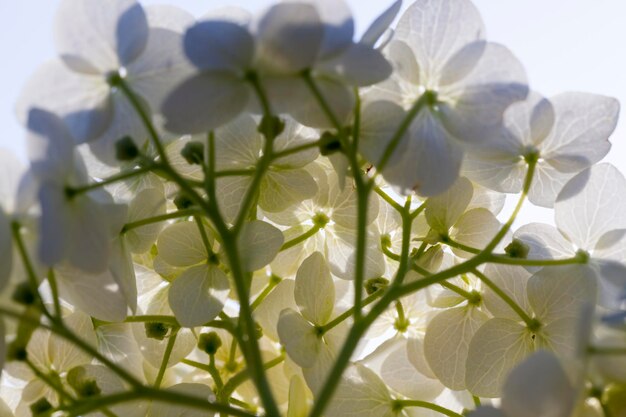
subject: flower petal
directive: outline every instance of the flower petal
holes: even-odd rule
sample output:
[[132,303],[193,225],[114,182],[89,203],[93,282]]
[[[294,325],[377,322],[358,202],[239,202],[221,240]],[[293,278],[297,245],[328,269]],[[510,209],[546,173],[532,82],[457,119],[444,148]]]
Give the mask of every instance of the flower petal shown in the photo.
[[402,0],[396,0],[382,13],[376,18],[364,33],[360,39],[360,43],[372,47],[374,47],[379,40],[390,27],[393,22],[400,11],[402,4]]
[[97,72],[104,74],[109,71],[118,69],[133,61],[144,49],[148,41],[148,22],[143,9],[135,0],[118,0],[103,2],[96,0],[63,0],[60,5],[56,17],[55,40],[58,53],[68,66],[79,72],[93,73]]
[[254,54],[254,39],[247,29],[241,25],[230,21],[218,19],[212,19],[199,22],[187,30],[184,39],[184,45],[185,53],[194,65],[201,70],[212,71],[245,71],[251,64]]
[[335,286],[327,263],[323,256],[320,252],[315,252],[301,263],[296,276],[294,294],[295,300],[303,317],[309,321],[317,325],[323,325],[329,320],[333,312],[335,301]]
[[277,326],[279,338],[290,358],[299,366],[305,368],[310,368],[314,366],[321,349],[322,340],[317,334],[315,327],[294,310],[288,309],[281,311]]
[[238,238],[238,245],[241,256],[241,260],[243,267],[246,271],[255,271],[269,264],[276,256],[284,242],[284,237],[281,231],[267,222],[257,220],[251,222],[245,223]]

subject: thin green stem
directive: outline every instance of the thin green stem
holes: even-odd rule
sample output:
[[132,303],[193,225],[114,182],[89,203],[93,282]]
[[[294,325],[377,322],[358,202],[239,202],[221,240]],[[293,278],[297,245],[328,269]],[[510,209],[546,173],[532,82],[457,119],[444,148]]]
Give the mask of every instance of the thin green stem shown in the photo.
[[402,205],[401,205],[394,200],[383,190],[380,187],[376,186],[373,189],[381,198],[397,211],[401,212],[404,210]]
[[219,391],[223,388],[224,384],[217,368],[216,369],[215,360],[215,355],[210,353],[209,357],[210,359],[208,367],[209,372],[214,381],[216,385],[217,391]]
[[175,317],[171,316],[159,315],[143,315],[141,316],[130,316],[125,319],[124,322],[129,323],[162,323],[171,325],[173,327],[181,327]]
[[413,220],[419,216],[425,209],[426,207],[426,203],[424,202],[411,213],[410,216]]
[[168,366],[171,355],[176,341],[179,328],[175,327],[177,328],[172,328],[168,341],[156,379],[154,383],[154,387],[158,389],[161,385],[166,370]]
[[462,417],[464,416],[446,408],[440,406],[429,402],[416,400],[394,400],[394,406],[400,409],[410,407],[416,407],[428,409],[432,410],[449,417]]
[[472,300],[473,299],[477,297],[473,294],[465,290],[458,286],[446,281],[440,283],[440,285],[454,292],[468,300]]
[[470,272],[476,276],[500,298],[526,323],[527,327],[531,328],[536,326],[536,319],[531,318],[526,311],[519,306],[516,301],[511,298],[506,292],[501,289],[483,273],[476,269]]
[[51,267],[48,272],[48,280],[50,287],[54,306],[55,316],[57,320],[62,321],[62,312],[61,308],[57,280],[54,271]]
[[593,347],[589,347],[587,350],[588,353],[594,355],[626,355],[626,347],[604,347],[597,346]]
[[97,182],[77,187],[67,187],[66,192],[72,197],[86,193],[93,190],[128,179],[144,174],[150,171],[153,168],[149,165],[127,171],[121,172],[112,176]]
[[274,160],[278,160],[278,159],[298,153],[314,148],[320,147],[320,141],[318,140],[311,142],[305,144],[293,147],[280,151],[275,152],[273,155]]
[[199,210],[195,209],[191,208],[192,209],[184,209],[161,215],[139,220],[125,224],[122,229],[122,233],[125,233],[136,228],[169,220],[181,218],[185,218],[197,215],[203,213]]
[[[352,316],[354,312],[354,307],[352,307],[336,317],[336,318],[322,326],[317,327],[320,335],[322,335],[328,332],[338,325]],[[383,292],[379,290],[365,298],[362,303],[363,307],[364,307],[372,303],[373,301],[382,296]]]
[[525,266],[556,266],[578,264],[583,264],[587,262],[582,256],[576,256],[571,258],[559,259],[531,259],[513,258],[506,255],[501,255],[495,254],[488,257],[486,261],[490,263],[501,264]]
[[[220,394],[220,398],[229,398],[239,385],[240,386],[244,382],[249,379],[250,375],[248,369],[245,369],[232,376],[224,386]],[[281,355],[263,364],[262,368],[266,371],[282,363],[285,359],[285,355],[281,353]]]
[[338,132],[343,131],[342,126],[340,122],[324,97],[321,91],[318,87],[313,78],[310,71],[305,71],[302,75],[304,81],[320,106],[322,110],[328,119]]
[[263,290],[256,298],[251,304],[251,309],[254,311],[272,291],[276,287],[280,281],[280,278],[276,278],[272,276],[267,286]]
[[480,249],[474,248],[455,241],[448,237],[445,238],[441,240],[441,244],[442,243],[450,247],[462,250],[469,253],[476,254],[480,253],[481,251]]
[[318,224],[314,224],[311,228],[302,234],[284,243],[280,249],[282,251],[289,249],[305,241],[309,238],[313,236],[320,230],[324,227]]

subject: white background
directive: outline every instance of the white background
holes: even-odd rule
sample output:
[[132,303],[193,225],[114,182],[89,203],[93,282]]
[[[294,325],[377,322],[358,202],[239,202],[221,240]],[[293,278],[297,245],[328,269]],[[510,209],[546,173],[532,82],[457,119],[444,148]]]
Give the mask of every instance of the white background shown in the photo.
[[[488,40],[505,44],[516,54],[526,67],[532,89],[549,96],[564,91],[582,91],[611,95],[626,103],[626,1],[620,0],[474,0],[486,23]],[[40,63],[55,56],[52,38],[52,22],[59,0],[0,0],[0,146],[11,149],[24,159],[23,130],[15,121],[13,106],[23,84]],[[224,5],[237,5],[254,10],[270,4],[272,0],[170,0],[169,3],[184,8],[198,16],[213,8]],[[389,5],[391,0],[348,0],[357,19],[357,32],[361,33],[378,13]],[[626,172],[626,119],[621,120],[612,138],[613,148],[605,160],[615,164],[622,172]],[[551,221],[552,215],[550,211],[530,207],[523,212],[522,221]],[[143,0],[142,4],[159,4],[164,0]],[[405,0],[405,8],[411,1]]]

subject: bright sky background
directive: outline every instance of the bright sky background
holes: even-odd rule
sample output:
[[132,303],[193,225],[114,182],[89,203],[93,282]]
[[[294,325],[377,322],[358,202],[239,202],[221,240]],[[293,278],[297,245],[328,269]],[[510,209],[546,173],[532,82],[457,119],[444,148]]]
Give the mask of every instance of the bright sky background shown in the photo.
[[[548,96],[564,91],[583,91],[615,96],[626,108],[626,26],[623,22],[626,11],[626,0],[474,0],[484,19],[489,40],[505,44],[515,53],[526,67],[532,88]],[[0,55],[2,62],[0,69],[0,146],[11,148],[24,159],[23,130],[15,121],[13,106],[23,84],[38,65],[55,56],[52,38],[52,21],[59,0],[0,0]],[[229,4],[255,10],[269,4],[273,0],[170,0],[169,3],[184,8],[198,16],[213,8]],[[379,12],[386,8],[392,0],[348,0],[356,17],[358,33],[362,32]],[[622,118],[612,139],[613,148],[605,160],[615,164],[622,172],[626,172],[626,116]],[[523,213],[522,222],[537,221],[551,222],[553,214],[546,210],[530,209]],[[143,5],[169,2],[164,0],[142,0]],[[406,8],[412,0],[405,0]]]

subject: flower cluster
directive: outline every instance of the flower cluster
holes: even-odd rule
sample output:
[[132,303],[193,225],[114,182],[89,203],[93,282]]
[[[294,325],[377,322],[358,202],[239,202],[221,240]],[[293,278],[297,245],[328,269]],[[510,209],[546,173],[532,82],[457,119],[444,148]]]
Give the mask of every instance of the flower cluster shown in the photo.
[[[198,19],[173,6],[143,7],[134,0],[62,0],[56,17],[55,36],[58,56],[33,73],[17,104],[17,116],[24,125],[30,165],[24,168],[11,153],[0,150],[0,415],[8,417],[80,416],[157,417],[209,416],[366,417],[422,416],[529,417],[620,416],[626,411],[626,178],[612,165],[600,162],[608,152],[620,109],[614,98],[571,91],[547,98],[529,89],[523,66],[506,47],[486,40],[482,19],[470,0],[416,0],[391,27],[403,4],[396,0],[356,41],[352,14],[343,0],[286,0],[255,14],[235,7],[215,10]],[[514,222],[526,202],[554,210],[555,225]],[[511,213],[502,213],[507,194],[519,200]]]

